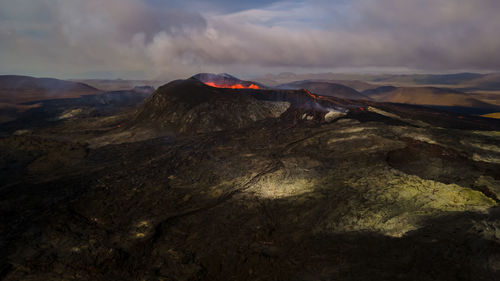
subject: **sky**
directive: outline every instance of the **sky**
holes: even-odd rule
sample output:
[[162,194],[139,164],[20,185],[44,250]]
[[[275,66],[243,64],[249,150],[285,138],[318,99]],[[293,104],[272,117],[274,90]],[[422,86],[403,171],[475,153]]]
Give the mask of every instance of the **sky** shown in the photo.
[[263,0],[209,0],[0,0],[0,74],[19,74],[43,77],[72,78],[173,79],[187,77],[200,72],[227,73],[248,77],[288,71],[302,73],[336,72],[387,73],[448,73],[469,71],[482,72],[500,72],[500,16],[500,0],[297,0],[285,1]]

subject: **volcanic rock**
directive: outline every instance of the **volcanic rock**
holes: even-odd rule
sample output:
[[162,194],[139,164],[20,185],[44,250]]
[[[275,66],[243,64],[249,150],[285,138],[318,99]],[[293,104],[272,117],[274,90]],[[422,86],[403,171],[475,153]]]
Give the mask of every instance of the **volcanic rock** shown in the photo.
[[161,87],[145,101],[139,110],[134,120],[134,125],[145,125],[183,133],[218,131],[230,128],[241,128],[249,125],[256,121],[268,118],[278,118],[291,104],[285,101],[259,100],[247,93],[239,90],[216,88],[208,86],[193,78],[191,79],[175,81]]
[[[306,90],[247,89],[239,90],[210,87],[195,79],[173,81],[161,87],[144,102],[137,112],[95,117],[89,119],[69,118],[41,127],[30,127],[28,133],[0,138],[0,277],[4,280],[330,280],[443,280],[500,280],[500,213],[498,202],[500,175],[500,121],[492,119],[459,115],[419,106],[322,97]],[[172,130],[172,135],[147,135],[139,141],[132,135],[147,125],[157,130]],[[117,142],[96,141],[110,135],[117,137]]]

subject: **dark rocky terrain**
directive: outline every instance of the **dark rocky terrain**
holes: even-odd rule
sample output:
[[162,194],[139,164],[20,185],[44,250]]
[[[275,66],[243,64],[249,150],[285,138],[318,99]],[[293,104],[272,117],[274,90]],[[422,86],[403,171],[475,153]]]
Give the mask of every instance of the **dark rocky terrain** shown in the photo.
[[143,104],[134,120],[134,127],[153,127],[174,132],[202,132],[219,131],[225,129],[235,129],[245,127],[256,121],[268,118],[277,118],[291,105],[285,101],[266,101],[255,99],[251,94],[239,94],[231,89],[214,88],[206,85],[195,78],[190,79],[174,81],[162,87]]
[[109,116],[117,114],[124,110],[130,109],[134,109],[147,97],[155,90],[151,87],[136,87],[130,90],[124,91],[103,92],[98,94],[93,94],[83,95],[77,98],[66,98],[38,100],[21,104],[22,106],[26,106],[26,110],[12,110],[8,108],[0,109],[0,114],[11,114],[11,119],[0,123],[3,125],[0,133],[19,131],[18,132],[28,131],[33,128],[40,127],[50,127],[65,120],[74,119],[84,120],[89,118]]
[[47,121],[27,129],[26,124],[1,125],[5,135],[0,139],[0,279],[5,280],[500,280],[500,121],[410,105],[356,100],[327,96],[305,90],[284,90],[222,89],[207,86],[195,79],[175,81],[161,87],[136,108],[126,107],[111,114],[62,119],[54,123]]

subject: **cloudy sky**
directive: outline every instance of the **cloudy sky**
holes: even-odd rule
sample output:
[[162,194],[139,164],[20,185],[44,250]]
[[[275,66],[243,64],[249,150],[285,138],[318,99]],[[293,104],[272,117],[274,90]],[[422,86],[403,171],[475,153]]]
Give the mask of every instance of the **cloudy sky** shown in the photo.
[[227,72],[247,77],[283,71],[308,72],[419,72],[500,71],[500,0],[298,0],[284,1],[262,0],[209,0],[0,0],[0,74],[23,74],[64,78],[153,78],[170,79],[183,77],[200,72]]

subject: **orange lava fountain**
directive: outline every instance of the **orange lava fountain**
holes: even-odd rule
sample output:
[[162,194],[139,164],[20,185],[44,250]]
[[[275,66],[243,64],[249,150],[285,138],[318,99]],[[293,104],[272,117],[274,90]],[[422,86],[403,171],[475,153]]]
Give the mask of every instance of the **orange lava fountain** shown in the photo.
[[205,84],[212,87],[221,88],[241,89],[260,89],[258,85],[252,84],[248,86],[242,85],[243,84],[225,85],[219,85],[212,82],[205,82]]

